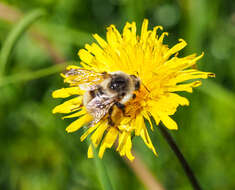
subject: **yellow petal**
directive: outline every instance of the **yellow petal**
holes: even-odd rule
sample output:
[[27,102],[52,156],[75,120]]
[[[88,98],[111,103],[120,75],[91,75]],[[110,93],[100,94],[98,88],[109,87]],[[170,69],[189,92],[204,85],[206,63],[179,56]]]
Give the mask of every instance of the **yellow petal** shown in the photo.
[[86,63],[89,64],[92,62],[93,58],[93,57],[87,50],[83,49],[82,49],[80,50],[79,50],[78,54],[81,60]]
[[59,105],[55,107],[52,111],[53,114],[58,113],[69,113],[77,110],[81,108],[80,107],[82,103],[82,96],[80,96],[75,98],[74,98],[65,102],[64,103]]
[[[188,106],[189,104],[189,103],[188,99],[177,94],[173,93],[169,93],[169,96],[171,100],[171,102],[175,102],[175,103],[180,105],[183,106]],[[178,106],[179,105],[175,106],[178,107]]]
[[68,65],[66,68],[66,70],[76,69],[80,69],[81,67],[74,65]]
[[78,130],[86,124],[87,124],[92,121],[93,117],[88,114],[87,114],[83,116],[71,123],[66,129],[67,132],[70,133]]
[[172,55],[184,48],[187,44],[183,39],[179,39],[179,43],[177,44],[167,51],[168,52],[164,55],[164,59],[167,59]]
[[129,135],[126,141],[125,147],[126,151],[125,149],[126,155],[126,157],[131,161],[133,161],[135,157],[133,156],[131,151],[132,147],[131,135]]
[[102,48],[104,48],[108,45],[106,41],[97,34],[94,34],[93,36]]
[[72,95],[80,95],[84,93],[84,91],[83,91],[78,87],[71,87],[69,88],[64,88],[56,90],[52,93],[52,97],[55,98],[66,98]]
[[193,72],[187,72],[187,70],[186,70],[182,72],[183,73],[177,76],[173,79],[172,80],[173,82],[178,83],[193,79],[207,79],[209,77],[215,77],[215,74],[214,73],[206,72],[197,71]]
[[161,26],[155,26],[152,32],[151,31],[151,36],[150,37],[152,41],[155,41],[157,37],[156,35],[158,35],[156,33],[158,29],[163,30],[163,27]]
[[141,33],[140,40],[142,42],[146,41],[148,34],[148,20],[146,19],[144,19],[141,29]]
[[[123,32],[123,40],[127,43],[129,44],[127,45],[135,45],[137,43],[136,30],[136,23],[134,22],[130,23],[128,21],[124,27]],[[126,50],[127,52],[127,49],[123,49]]]
[[194,88],[200,86],[202,84],[201,81],[197,81],[187,84],[182,84],[171,87],[168,89],[170,92],[181,91],[185,91],[191,93],[192,93],[193,89]]
[[[155,123],[157,126],[160,122],[160,118],[158,114],[157,113],[158,110],[156,110],[152,112],[152,110],[156,109],[154,108],[148,110],[150,115],[148,120],[149,120],[150,125],[151,123],[151,128],[153,128],[153,123],[151,122],[155,122]],[[152,119],[149,118],[152,116]]]
[[121,35],[114,25],[110,25],[107,29],[107,39],[108,43],[112,46],[116,44],[117,43],[122,41],[122,39]]
[[193,59],[189,60],[186,64],[182,64],[181,68],[180,66],[181,70],[191,67],[196,64],[196,62],[204,56],[204,55],[203,51],[202,54],[198,56]]
[[88,64],[81,61],[80,64],[84,69],[91,70],[93,69],[92,63],[90,63]]
[[121,156],[123,156],[125,153],[125,151],[123,151],[123,148],[126,142],[128,137],[130,134],[129,132],[124,131],[120,134],[119,139],[118,146],[116,150],[119,151]]
[[84,107],[80,110],[79,110],[76,112],[72,114],[62,117],[62,119],[69,118],[79,117],[85,114],[87,114],[87,112],[85,108]]
[[96,123],[98,124],[92,126],[87,130],[86,131],[80,138],[81,141],[84,141],[87,137],[87,136],[93,132],[95,130],[96,130],[100,123]]
[[157,122],[159,119],[159,113],[164,113],[167,115],[173,115],[176,111],[177,107],[180,105],[185,106],[189,105],[189,101],[184,97],[179,96],[178,94],[172,93],[168,93],[163,96],[157,101],[152,101],[154,100],[148,101],[149,108],[148,109],[151,114],[156,120]]
[[145,126],[142,130],[140,136],[141,134],[141,137],[146,145],[147,145],[148,148],[152,150],[155,155],[157,155],[156,151],[149,136],[148,132]]
[[[143,112],[141,113],[145,116],[144,117],[148,122],[152,131],[154,130],[153,123],[152,125],[151,118],[151,114],[147,112]],[[155,120],[155,122],[156,122],[156,121]],[[145,123],[144,122],[144,124],[145,124]]]
[[171,130],[177,130],[178,128],[177,123],[166,114],[161,112],[158,113],[158,114],[161,120],[166,127]]
[[94,158],[94,155],[92,145],[90,143],[87,154],[88,158]]
[[158,42],[161,44],[162,44],[165,37],[168,36],[168,32],[163,32],[159,38]]
[[116,139],[117,139],[118,131],[116,128],[112,127],[111,127],[109,131],[107,133],[103,141],[102,142],[101,146],[99,150],[99,157],[102,158],[104,153],[106,149],[107,148],[111,148],[113,145]]
[[140,114],[138,115],[137,116],[135,120],[135,129],[136,127],[135,131],[135,135],[138,136],[139,136],[141,131],[144,126],[144,120],[142,115]]
[[95,147],[97,147],[99,144],[102,138],[105,131],[108,127],[108,124],[106,122],[102,122],[93,134],[92,133],[91,139]]

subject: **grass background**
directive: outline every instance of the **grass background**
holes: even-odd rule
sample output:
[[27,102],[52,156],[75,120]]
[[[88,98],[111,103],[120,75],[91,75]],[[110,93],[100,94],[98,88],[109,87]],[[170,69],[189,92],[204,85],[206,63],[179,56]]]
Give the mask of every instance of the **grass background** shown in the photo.
[[[2,0],[0,4],[0,48],[4,44],[10,32],[22,18],[31,11],[39,8],[46,11],[47,15],[36,22],[21,36],[15,45],[5,68],[5,75],[0,81],[0,189],[18,190],[37,190],[42,189],[55,190],[64,189],[73,190],[77,189],[92,190],[101,189],[94,162],[86,157],[87,145],[79,140],[81,131],[71,134],[67,134],[64,129],[72,120],[61,120],[59,116],[51,113],[52,108],[63,101],[50,98],[52,91],[64,85],[58,73],[63,67],[57,63],[67,61],[80,62],[76,52],[86,44],[92,42],[91,33],[97,33],[105,37],[105,29],[109,24],[114,24],[121,30],[126,21],[136,21],[139,29],[144,18],[149,18],[150,26],[163,25],[165,31],[169,31],[169,37],[164,41],[172,46],[180,37],[188,41],[188,46],[182,51],[181,55],[204,52],[205,56],[198,65],[199,69],[216,73],[216,78],[204,82],[202,87],[196,88],[193,94],[184,94],[191,102],[190,107],[180,107],[174,117],[181,129],[171,132],[179,146],[195,172],[204,189],[235,189],[235,161],[234,141],[235,131],[235,71],[233,67],[235,63],[235,2],[231,0],[217,0],[213,1],[205,0],[180,0],[176,1],[164,0],[69,0],[23,0]],[[191,188],[189,183],[176,158],[157,129],[150,134],[159,154],[157,159],[138,137],[134,139],[134,148],[137,155],[143,162],[154,177],[167,189],[186,190]],[[147,189],[131,169],[114,150],[108,150],[105,154],[103,160],[115,189]]]

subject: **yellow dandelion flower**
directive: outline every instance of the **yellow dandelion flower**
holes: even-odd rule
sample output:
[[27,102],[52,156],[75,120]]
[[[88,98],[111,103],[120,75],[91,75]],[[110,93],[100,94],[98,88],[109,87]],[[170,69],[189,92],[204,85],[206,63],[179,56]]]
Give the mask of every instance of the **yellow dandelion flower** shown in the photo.
[[[178,129],[177,123],[169,116],[174,114],[179,105],[189,105],[189,100],[175,93],[181,91],[192,92],[193,88],[202,84],[199,80],[193,81],[190,79],[204,79],[215,76],[209,72],[203,72],[192,68],[198,60],[202,58],[203,54],[197,56],[194,54],[184,57],[178,57],[178,52],[187,45],[183,39],[179,39],[179,43],[170,48],[162,42],[167,33],[163,32],[160,36],[156,33],[163,28],[160,26],[153,27],[153,30],[148,30],[148,21],[146,18],[143,22],[140,36],[136,32],[136,22],[126,23],[121,35],[113,24],[107,28],[106,40],[102,39],[99,35],[95,34],[93,36],[98,43],[86,44],[85,49],[81,49],[77,54],[80,56],[82,68],[78,66],[72,65],[67,67],[67,74],[62,74],[65,83],[69,83],[70,87],[57,90],[52,93],[54,98],[66,98],[70,96],[75,95],[72,99],[67,101],[53,109],[53,113],[60,113],[69,114],[63,118],[78,118],[66,128],[66,132],[73,132],[78,130],[85,125],[89,126],[85,132],[81,137],[81,142],[89,135],[91,135],[91,140],[95,147],[100,146],[99,151],[99,157],[102,158],[104,153],[107,148],[111,148],[116,141],[117,143],[116,149],[121,156],[125,156],[132,161],[134,157],[131,152],[133,136],[140,136],[149,149],[151,149],[156,156],[156,151],[151,141],[145,121],[149,121],[152,131],[154,129],[151,123],[151,116],[155,119],[157,125],[161,121],[168,129],[173,130]],[[101,83],[104,73],[111,73],[121,71],[129,76],[134,75],[140,79],[140,89],[133,91],[136,97],[125,102],[125,114],[112,103],[106,103],[110,106],[106,109],[113,109],[112,116],[113,123],[110,124],[107,110],[103,113],[97,122],[93,122],[95,118],[87,109],[84,103],[84,99],[87,92],[86,88],[92,86],[96,88],[97,84]],[[93,157],[91,144],[88,150],[88,157]]]

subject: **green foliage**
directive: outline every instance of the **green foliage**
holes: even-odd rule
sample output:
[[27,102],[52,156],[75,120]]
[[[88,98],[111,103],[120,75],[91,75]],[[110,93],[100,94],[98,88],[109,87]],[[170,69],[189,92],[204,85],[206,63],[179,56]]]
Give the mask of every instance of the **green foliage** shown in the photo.
[[[64,65],[55,65],[55,63],[67,61],[79,62],[77,51],[86,44],[93,41],[91,34],[98,33],[104,36],[106,25],[115,24],[120,30],[126,21],[136,21],[139,29],[143,18],[149,18],[151,26],[160,24],[170,33],[166,43],[175,44],[178,38],[184,38],[189,44],[181,54],[187,55],[195,52],[199,54],[203,51],[206,54],[199,65],[200,69],[216,73],[216,78],[205,82],[192,94],[185,94],[191,103],[189,107],[180,108],[174,117],[181,129],[171,132],[202,185],[203,189],[235,189],[234,177],[235,173],[234,159],[235,155],[234,149],[235,119],[234,115],[235,105],[235,56],[234,52],[235,48],[235,14],[234,10],[235,2],[231,0],[217,0],[212,2],[208,0],[184,0],[180,1],[142,0],[73,0],[69,1],[61,0],[40,0],[28,1],[6,0],[0,3],[0,12],[2,5],[7,5],[25,15],[33,10],[40,8],[48,12],[47,16],[32,24],[31,28],[17,36],[18,43],[14,40],[6,52],[4,48],[11,30],[17,26],[19,21],[13,22],[9,20],[15,15],[8,10],[0,13],[0,47],[2,60],[0,64],[2,69],[8,61],[4,77],[0,79],[0,189],[37,190],[41,189],[52,190],[67,189],[71,190],[80,189],[90,190],[97,189],[102,189],[93,160],[87,158],[87,144],[80,142],[81,131],[68,135],[64,130],[70,120],[61,120],[58,115],[52,115],[51,111],[53,107],[63,101],[51,99],[51,92],[63,86],[63,82],[59,75]],[[175,156],[156,128],[154,133],[150,133],[159,155],[157,158],[146,148],[141,140],[137,138],[134,139],[134,146],[135,150],[153,174],[163,185],[167,189],[185,190],[191,188],[187,179]],[[104,155],[103,162],[111,179],[114,189],[144,189],[145,187],[115,151],[109,150]]]
[[8,59],[12,50],[13,50],[14,45],[15,45],[20,37],[31,25],[34,22],[41,17],[45,15],[45,12],[41,10],[36,10],[34,11],[28,15],[18,24],[16,26],[9,35],[2,47],[0,57],[0,76],[1,78],[4,74],[5,68],[8,61]]

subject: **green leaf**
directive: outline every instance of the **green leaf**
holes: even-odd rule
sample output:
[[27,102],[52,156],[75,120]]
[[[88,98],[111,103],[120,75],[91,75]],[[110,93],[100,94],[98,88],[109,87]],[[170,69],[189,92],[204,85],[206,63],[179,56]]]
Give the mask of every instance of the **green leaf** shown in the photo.
[[63,71],[68,63],[64,64],[60,64],[56,65],[43,69],[42,69],[35,71],[26,72],[12,75],[0,78],[0,87],[10,84],[15,83],[26,81],[33,80],[50,75]]
[[0,54],[0,77],[2,77],[4,75],[6,66],[10,55],[17,42],[27,29],[36,21],[43,16],[46,15],[45,11],[40,9],[38,9],[33,11],[24,17],[12,30],[7,37],[2,47]]

